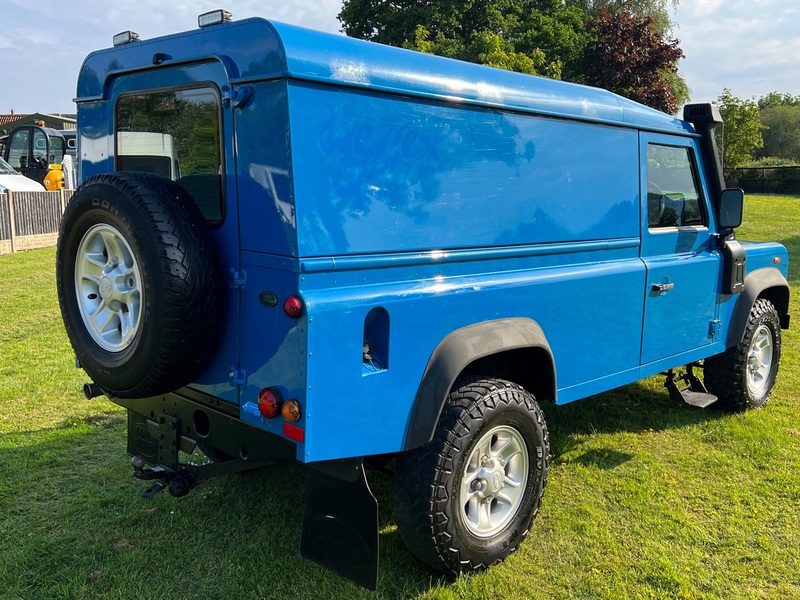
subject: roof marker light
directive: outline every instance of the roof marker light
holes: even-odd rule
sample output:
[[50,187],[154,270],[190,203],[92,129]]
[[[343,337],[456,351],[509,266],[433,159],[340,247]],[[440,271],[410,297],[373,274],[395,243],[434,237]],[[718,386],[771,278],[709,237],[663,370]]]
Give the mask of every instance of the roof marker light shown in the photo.
[[202,28],[205,27],[219,24],[231,21],[232,15],[230,12],[222,9],[219,9],[198,15],[198,27]]
[[113,36],[113,46],[117,46],[122,45],[133,42],[140,41],[140,38],[138,33],[131,31],[125,31],[117,34]]

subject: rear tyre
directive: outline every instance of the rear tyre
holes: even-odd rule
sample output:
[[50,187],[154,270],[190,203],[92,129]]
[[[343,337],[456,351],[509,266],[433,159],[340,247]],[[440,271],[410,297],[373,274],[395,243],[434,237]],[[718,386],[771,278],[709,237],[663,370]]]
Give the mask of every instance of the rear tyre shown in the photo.
[[189,195],[172,181],[147,173],[114,173],[90,178],[75,191],[62,220],[58,243],[56,273],[59,302],[66,331],[82,368],[105,393],[121,398],[142,398],[172,391],[195,380],[215,349],[221,311],[221,278],[207,224]]
[[471,378],[457,383],[447,400],[432,441],[422,447],[398,455],[394,485],[395,513],[400,533],[408,548],[419,558],[433,568],[453,574],[480,570],[502,561],[516,549],[525,537],[541,503],[548,472],[549,440],[543,413],[531,394],[516,384],[504,380]]
[[720,399],[715,405],[727,410],[738,412],[751,408],[761,408],[767,404],[775,384],[781,355],[781,333],[779,317],[772,303],[763,298],[757,300],[751,310],[742,340],[738,345],[704,361],[704,379],[707,390]]

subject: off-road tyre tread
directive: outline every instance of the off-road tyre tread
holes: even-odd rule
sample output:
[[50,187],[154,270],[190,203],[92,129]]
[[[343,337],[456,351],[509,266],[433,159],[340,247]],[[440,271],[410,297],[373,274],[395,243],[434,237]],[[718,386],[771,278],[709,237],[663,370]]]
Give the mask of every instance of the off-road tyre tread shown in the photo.
[[[78,187],[66,209],[60,229],[56,264],[58,297],[67,333],[77,357],[89,376],[108,394],[121,398],[143,398],[175,390],[193,381],[207,362],[216,345],[222,308],[221,298],[222,278],[208,226],[201,212],[187,192],[173,181],[149,173],[120,172],[93,177]],[[132,219],[137,236],[136,244],[154,244],[158,259],[156,264],[141,264],[142,256],[137,256],[141,269],[150,271],[157,299],[150,298],[148,304],[150,311],[161,311],[159,331],[147,331],[146,335],[159,335],[160,339],[147,374],[133,385],[120,387],[115,379],[92,367],[99,348],[87,348],[87,334],[81,318],[68,308],[68,302],[74,302],[74,271],[66,272],[68,238],[71,225],[88,210],[97,210],[92,205],[92,197],[101,197],[109,187],[122,194],[139,216]]]
[[[743,337],[739,344],[720,354],[704,359],[704,382],[708,391],[717,396],[719,400],[712,406],[732,412],[741,412],[750,408],[761,408],[767,404],[774,386],[781,354],[781,333],[779,316],[773,304],[769,300],[758,298],[752,308],[745,329]],[[759,398],[752,398],[747,387],[746,378],[747,354],[752,337],[761,322],[768,324],[774,332],[773,362],[774,366],[772,381],[764,394]]]
[[[482,570],[500,562],[516,550],[527,534],[531,523],[538,513],[548,474],[549,438],[543,413],[533,396],[517,384],[499,379],[469,377],[457,381],[447,399],[432,441],[422,447],[397,455],[394,488],[394,513],[402,539],[408,548],[423,562],[437,570],[453,574]],[[450,500],[446,484],[449,477],[454,477],[458,458],[466,454],[466,437],[473,431],[478,430],[486,414],[503,405],[525,411],[542,431],[542,445],[540,454],[528,457],[535,468],[531,477],[541,474],[536,486],[535,499],[528,514],[515,518],[520,528],[502,551],[489,561],[476,560],[460,551],[453,542],[454,515],[450,515],[448,507]]]

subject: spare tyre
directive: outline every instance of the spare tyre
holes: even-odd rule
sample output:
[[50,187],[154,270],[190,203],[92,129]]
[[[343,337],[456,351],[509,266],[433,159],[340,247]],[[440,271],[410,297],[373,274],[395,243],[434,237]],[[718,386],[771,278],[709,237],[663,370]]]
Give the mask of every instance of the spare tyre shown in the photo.
[[63,216],[58,239],[56,272],[59,303],[66,331],[81,367],[106,394],[121,398],[142,398],[171,391],[194,381],[208,361],[216,345],[221,311],[221,278],[208,225],[189,194],[173,181],[152,174],[123,172],[92,177],[76,190]]

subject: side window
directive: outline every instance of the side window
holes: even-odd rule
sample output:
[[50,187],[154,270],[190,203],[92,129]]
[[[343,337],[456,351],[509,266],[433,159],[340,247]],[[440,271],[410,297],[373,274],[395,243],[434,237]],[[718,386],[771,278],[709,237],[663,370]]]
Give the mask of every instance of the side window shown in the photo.
[[222,193],[222,172],[220,130],[220,110],[218,94],[212,88],[194,88],[122,96],[117,103],[115,121],[116,147],[116,170],[121,171],[141,171],[154,173],[176,181],[190,194],[209,223],[219,223],[223,216]]
[[29,166],[29,135],[28,130],[19,130],[13,135],[9,149],[8,163],[15,169],[26,168]]
[[47,137],[45,133],[39,130],[33,130],[33,166],[41,168],[47,168],[48,163],[47,146]]
[[702,226],[706,225],[704,212],[702,208],[702,196],[696,176],[696,171],[691,148],[649,144],[647,148],[647,177],[648,227],[652,229],[687,226]]

